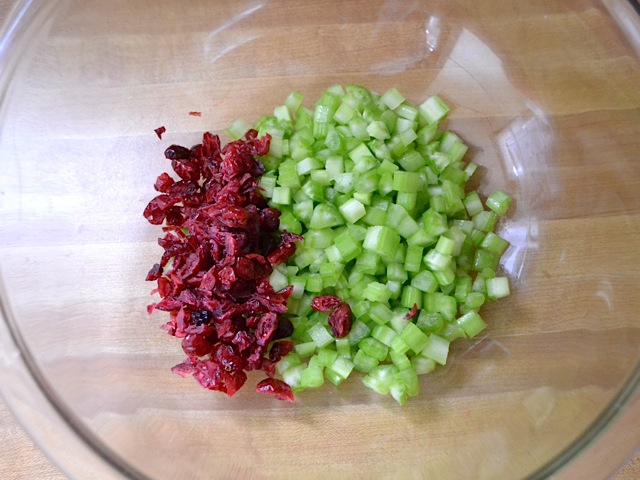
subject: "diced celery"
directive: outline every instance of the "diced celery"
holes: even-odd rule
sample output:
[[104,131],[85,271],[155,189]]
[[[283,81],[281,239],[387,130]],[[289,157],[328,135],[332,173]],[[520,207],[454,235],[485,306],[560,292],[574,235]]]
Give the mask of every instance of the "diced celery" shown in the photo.
[[496,190],[487,198],[486,203],[487,207],[489,208],[499,215],[504,216],[507,212],[512,202],[512,198],[507,194],[501,190]]
[[[386,287],[386,285],[378,282],[372,282],[365,288],[364,295],[365,299],[369,300],[373,302],[380,302],[385,303],[389,301],[390,297],[390,293]],[[371,318],[374,319],[371,312],[370,314]]]
[[309,334],[314,342],[318,348],[322,348],[328,345],[334,341],[334,337],[330,334],[326,327],[321,324],[315,324],[308,330]]
[[471,311],[463,315],[456,320],[456,324],[462,329],[467,337],[471,338],[473,337],[486,328],[486,324],[477,312]]
[[468,194],[465,198],[463,202],[466,210],[469,216],[472,217],[483,211],[484,209],[482,202],[477,192],[473,191]]
[[294,350],[299,356],[303,358],[308,357],[314,354],[318,345],[314,341],[310,341],[312,342],[299,343],[294,346]]
[[477,228],[485,232],[489,232],[493,230],[497,221],[498,217],[496,213],[492,211],[483,211],[473,216],[473,221],[476,227]]
[[354,368],[354,363],[349,359],[342,356],[338,356],[335,360],[330,366],[331,370],[338,374],[344,379],[348,378]]
[[424,309],[420,311],[416,324],[423,332],[428,333],[435,333],[440,331],[444,326],[444,320],[441,314],[437,312],[429,312]]
[[447,360],[450,342],[444,338],[434,334],[429,335],[429,341],[425,347],[421,352],[421,355],[431,359],[441,365],[445,365]]
[[[294,391],[321,386],[326,379],[339,386],[354,369],[367,374],[362,383],[382,394],[389,393],[401,404],[420,390],[417,376],[432,371],[437,363],[446,364],[450,340],[475,336],[487,326],[478,313],[484,302],[509,295],[509,279],[495,275],[499,260],[510,243],[493,232],[499,216],[505,215],[513,199],[498,189],[486,200],[486,208],[477,192],[465,193],[466,184],[478,165],[462,162],[468,148],[456,133],[439,129],[438,122],[445,118],[450,109],[435,95],[416,108],[393,87],[381,96],[356,85],[331,85],[310,110],[302,105],[302,95],[295,91],[270,115],[261,118],[256,125],[259,137],[267,133],[272,135],[269,153],[261,158],[266,171],[260,180],[261,192],[273,207],[280,209],[280,229],[305,236],[288,265],[275,266],[268,280],[275,290],[293,285],[287,306],[294,329],[291,337],[296,349],[277,364],[278,372]],[[328,313],[314,311],[310,306],[315,295],[336,295],[350,304],[354,322],[346,337],[335,340],[327,324]],[[239,120],[228,129],[239,139],[251,127]],[[419,309],[417,316],[405,318],[414,305]]]
[[510,291],[508,279],[507,277],[494,277],[486,280],[487,297],[492,300],[506,297],[510,295]]
[[383,140],[390,137],[389,132],[385,123],[379,120],[375,120],[370,123],[369,124],[366,129],[368,134],[372,137],[381,140]]
[[411,308],[416,304],[418,308],[422,307],[423,296],[421,291],[414,287],[413,286],[405,285],[402,290],[401,302],[400,303],[403,307],[407,308]]
[[509,242],[496,234],[492,232],[488,232],[481,243],[480,247],[495,254],[499,256],[502,255],[509,245]]
[[310,220],[309,227],[313,229],[320,229],[338,226],[344,224],[344,220],[337,209],[332,205],[324,203],[319,203],[314,209],[312,216]]
[[[393,313],[383,302],[373,300],[369,298],[373,303],[368,313],[369,318],[380,325],[387,324],[393,315]],[[386,286],[382,284],[377,284],[380,285],[386,290]]]
[[308,388],[318,388],[324,384],[324,380],[323,371],[322,367],[314,365],[309,365],[300,372],[300,387],[305,389]]
[[336,339],[335,343],[336,345],[336,350],[338,355],[350,359],[351,357],[351,349],[349,341],[347,337]]
[[409,347],[412,351],[413,350],[416,354],[421,352],[427,345],[429,341],[429,337],[415,324],[410,322],[406,326],[400,335],[401,337]]
[[302,363],[299,355],[295,352],[291,352],[284,356],[276,365],[276,371],[281,375],[289,368],[293,366],[300,365]]
[[390,386],[393,382],[396,373],[398,373],[398,369],[393,365],[379,365],[372,370],[369,374],[362,379],[364,385],[380,394],[385,395],[389,393]]
[[284,103],[289,109],[291,113],[295,113],[300,106],[302,102],[303,96],[300,92],[296,91],[292,91],[287,97]]
[[404,268],[407,272],[411,272],[415,273],[420,272],[421,267],[422,263],[423,253],[423,247],[416,245],[409,245],[407,248],[406,255],[404,263]]
[[353,360],[354,368],[358,371],[365,373],[369,373],[373,370],[378,366],[379,362],[376,358],[367,354],[363,349],[359,349],[354,356]]
[[409,359],[405,353],[397,352],[395,350],[391,349],[389,354],[392,362],[400,371],[408,368],[412,368],[411,363]]
[[347,336],[350,345],[355,345],[370,334],[371,330],[363,321],[357,320],[353,323],[351,330]]
[[432,96],[419,106],[419,112],[426,122],[430,124],[437,122],[443,119],[449,112],[449,107],[437,96]]
[[413,277],[411,281],[411,286],[423,292],[435,292],[438,288],[438,283],[433,273],[428,270],[423,270]]
[[427,358],[421,355],[412,357],[411,362],[414,369],[417,375],[423,375],[431,372],[435,369],[436,365],[435,361],[429,358]]
[[384,344],[375,338],[371,337],[368,337],[361,340],[358,344],[359,349],[369,356],[379,361],[384,361],[388,354],[388,346]]
[[452,256],[443,254],[434,249],[428,251],[424,258],[425,264],[433,271],[442,271],[446,269],[450,264],[452,260]]
[[400,192],[405,192],[410,193],[418,191],[420,183],[420,178],[417,174],[412,172],[396,171],[393,175],[393,189]]
[[372,331],[372,337],[388,347],[390,347],[393,341],[397,334],[394,330],[390,328],[385,325],[377,325]]
[[283,205],[287,205],[291,204],[291,189],[288,187],[275,186],[272,191],[272,197],[271,199],[274,204]]
[[283,381],[289,385],[294,391],[301,387],[301,373],[305,370],[305,366],[301,364],[290,366],[288,369],[281,373]]
[[400,243],[400,239],[399,235],[390,229],[384,226],[380,226],[379,225],[368,227],[366,236],[363,243],[363,248],[379,255],[385,258],[390,259],[395,256],[395,252]]
[[246,132],[252,128],[244,119],[238,118],[231,123],[224,132],[231,138],[234,139],[238,139],[244,136]]
[[319,161],[311,157],[307,157],[297,162],[296,167],[298,175],[302,176],[308,174],[313,170],[321,169],[322,165]]
[[405,100],[404,96],[394,87],[392,87],[383,94],[381,98],[382,101],[389,109],[394,110],[404,102]]

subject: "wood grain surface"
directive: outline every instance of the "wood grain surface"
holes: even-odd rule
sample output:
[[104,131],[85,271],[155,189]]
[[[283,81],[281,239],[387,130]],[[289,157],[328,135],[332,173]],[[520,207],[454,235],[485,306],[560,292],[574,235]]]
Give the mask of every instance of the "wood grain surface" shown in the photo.
[[[33,443],[7,409],[5,403],[0,399],[0,444],[3,448],[0,452],[0,479],[17,480],[62,480],[66,478],[40,451]],[[588,130],[591,123],[602,120],[589,117],[586,99],[577,95],[571,98],[573,103],[557,102],[560,106],[554,113],[558,114],[557,127],[571,129],[575,126],[573,122],[578,122]],[[630,91],[627,83],[629,72],[632,68],[624,59],[606,59],[601,59],[606,66],[603,70],[602,78],[611,83],[612,88],[620,88],[621,92]],[[553,206],[546,212],[550,220],[542,226],[558,238],[585,227],[579,218],[573,219],[563,219],[562,228],[558,227]],[[616,480],[636,480],[640,478],[640,453],[624,466],[612,479]],[[637,110],[624,111],[625,99],[621,93],[617,112],[610,113],[612,118],[617,115],[614,120],[619,122],[622,129],[637,118]],[[86,54],[100,56],[100,51],[91,52],[86,50],[93,47],[82,44],[81,39],[65,38],[57,45],[51,45],[52,52],[57,48],[68,48],[82,51]],[[601,185],[608,182],[615,187],[617,179],[609,176],[605,163],[591,167],[593,178]],[[526,28],[535,28],[530,25],[513,26],[505,24],[503,35],[510,36],[526,35]],[[618,224],[617,217],[608,217],[603,214],[601,226],[604,232],[619,228],[624,228],[624,224]],[[575,173],[574,166],[559,169],[560,177],[557,181],[570,183]],[[559,16],[547,19],[545,15],[544,21],[557,22],[554,28],[564,28],[564,23],[572,23],[574,19]],[[567,62],[567,51],[563,51],[564,55],[557,58],[558,64],[565,63],[567,83],[572,74],[570,58]],[[12,3],[10,0],[0,0],[0,20],[4,19]],[[587,23],[600,21],[598,16],[587,14],[575,22]],[[532,76],[540,76],[531,80],[544,85],[544,71],[530,70]],[[115,76],[112,79],[106,71],[105,78],[110,87],[121,88],[118,84],[119,78]],[[57,104],[66,101],[64,97],[49,99],[48,107],[55,109]],[[540,272],[545,272],[545,268],[555,268],[551,259],[544,265],[544,258],[541,258]],[[169,89],[160,85],[155,87],[153,94],[169,93]],[[557,99],[553,98],[554,92],[548,93],[548,97],[544,99],[554,105]],[[122,36],[120,47],[127,50],[127,35]],[[535,55],[536,50],[535,39],[531,36],[531,55]],[[188,96],[172,100],[188,105]],[[401,37],[406,32],[389,30],[391,34]],[[577,212],[581,208],[578,198],[573,208]],[[462,112],[458,120],[463,125],[466,113]],[[590,84],[584,84],[586,96],[589,92]],[[91,120],[87,118],[86,129],[91,129]],[[565,272],[565,274],[578,275],[586,272]],[[46,80],[54,83],[60,79],[53,78]],[[539,15],[532,22],[543,21]],[[465,112],[471,117],[478,112]],[[637,290],[632,290],[629,295],[637,295]],[[161,48],[164,46],[155,44],[152,48]],[[559,153],[572,154],[576,152],[566,151]],[[541,273],[539,278],[541,287],[543,285]],[[318,34],[324,34],[323,30],[318,28]],[[604,45],[608,39],[599,39]],[[598,240],[603,242],[610,241],[606,238]],[[305,45],[300,45],[300,50],[304,51]],[[88,90],[87,96],[93,95],[92,91]],[[634,134],[631,130],[626,133],[630,136]],[[339,39],[333,48],[338,48]],[[509,109],[508,100],[504,108]],[[606,145],[606,139],[601,139],[602,143]],[[624,196],[626,192],[622,191],[618,193]],[[341,66],[337,64],[336,69],[340,70]],[[233,83],[234,79],[230,78],[229,83]],[[121,117],[113,121],[122,121]],[[598,268],[595,262],[592,268]],[[384,28],[394,28],[390,25]],[[560,87],[557,92],[563,92]],[[593,48],[597,48],[596,41]],[[526,59],[519,59],[524,63]],[[144,34],[141,38],[145,41]],[[332,48],[332,43],[327,47]],[[140,89],[139,94],[144,94]],[[134,76],[137,72],[131,72]],[[186,110],[194,108],[190,106]],[[479,135],[483,132],[475,132]],[[627,264],[633,264],[631,260]],[[623,263],[620,268],[624,269]],[[532,329],[537,327],[533,324]],[[579,295],[575,290],[574,294]],[[543,304],[540,308],[545,308]]]

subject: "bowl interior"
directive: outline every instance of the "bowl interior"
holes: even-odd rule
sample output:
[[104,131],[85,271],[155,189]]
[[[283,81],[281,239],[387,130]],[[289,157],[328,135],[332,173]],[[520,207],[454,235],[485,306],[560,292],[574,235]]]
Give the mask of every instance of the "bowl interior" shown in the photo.
[[[112,1],[82,2],[58,2],[42,29],[34,31],[4,98],[0,153],[3,174],[0,178],[0,263],[8,311],[29,356],[58,403],[88,430],[88,441],[148,478],[267,478],[315,478],[331,473],[346,477],[518,478],[532,474],[585,434],[626,383],[640,357],[638,234],[640,230],[640,170],[637,165],[640,69],[635,51],[603,3],[583,1],[509,5],[500,2],[340,1]],[[352,377],[339,389],[329,386],[300,395],[293,406],[258,396],[250,386],[262,377],[255,377],[232,399],[205,390],[168,372],[183,356],[178,342],[157,328],[167,320],[163,313],[145,314],[151,287],[143,278],[160,254],[158,231],[141,217],[157,175],[170,168],[162,153],[169,144],[195,145],[204,131],[221,132],[237,116],[252,122],[281,103],[291,90],[301,90],[309,107],[322,90],[335,83],[358,83],[381,93],[394,85],[416,103],[436,93],[454,107],[446,124],[471,146],[468,158],[481,165],[476,182],[484,196],[499,187],[515,196],[515,207],[498,229],[512,244],[501,266],[511,281],[513,295],[482,310],[490,328],[479,339],[455,341],[449,364],[421,380],[422,394],[401,408],[391,399],[371,393]],[[161,142],[152,131],[163,124],[168,129]]]

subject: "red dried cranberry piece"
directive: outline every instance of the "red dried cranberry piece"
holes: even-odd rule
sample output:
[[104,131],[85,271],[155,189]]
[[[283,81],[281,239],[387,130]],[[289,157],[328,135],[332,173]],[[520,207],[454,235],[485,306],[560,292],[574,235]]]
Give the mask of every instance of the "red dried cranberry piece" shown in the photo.
[[188,181],[197,181],[200,179],[201,173],[199,165],[197,162],[184,160],[174,159],[176,160],[172,160],[172,167],[175,173],[182,179]]
[[168,195],[162,194],[151,200],[143,212],[144,217],[152,224],[157,225],[161,225],[165,218],[167,209],[171,207],[175,204],[175,199]]
[[247,379],[247,376],[245,372],[241,370],[236,371],[225,371],[224,376],[224,380],[226,388],[226,392],[229,397],[231,397],[243,386]]
[[259,320],[258,325],[256,329],[256,340],[258,344],[262,346],[267,345],[271,341],[272,337],[276,330],[278,325],[278,316],[274,313],[270,312],[263,315]]
[[417,304],[414,303],[414,304],[410,311],[405,315],[405,319],[408,320],[409,320],[415,317],[417,313],[418,309]]
[[267,358],[263,358],[262,361],[261,370],[266,373],[268,377],[273,378],[275,376],[276,372],[276,363]]
[[211,358],[220,365],[227,371],[234,371],[243,370],[246,362],[243,358],[237,355],[232,345],[218,344],[214,347]]
[[156,181],[154,185],[154,189],[159,192],[164,193],[168,193],[171,186],[175,183],[173,179],[169,174],[165,172],[158,176]]
[[185,160],[190,158],[191,151],[183,146],[176,145],[172,145],[166,149],[164,153],[165,157],[170,160],[182,159]]
[[290,337],[293,332],[293,324],[289,319],[285,317],[281,317],[278,322],[278,326],[272,337],[272,341],[281,340],[279,339]]
[[269,355],[269,359],[273,362],[278,362],[282,357],[286,355],[292,351],[294,347],[294,343],[291,341],[281,341],[273,344],[270,350]]
[[311,306],[314,310],[323,312],[327,312],[335,308],[344,302],[337,296],[333,295],[322,295],[320,296],[316,296],[312,301]]
[[205,132],[203,136],[202,153],[203,156],[210,159],[215,159],[220,155],[221,151],[221,145],[220,140],[218,135],[214,135],[209,132]]
[[163,272],[163,267],[159,264],[157,263],[153,265],[153,266],[148,273],[146,279],[146,281],[153,281],[157,280],[162,276]]
[[276,399],[285,401],[294,402],[294,396],[290,386],[280,380],[272,378],[268,378],[261,381],[257,384],[256,390],[258,393],[274,395]]
[[257,370],[262,368],[262,361],[264,360],[263,356],[265,352],[266,346],[260,345],[256,343],[253,348],[251,352],[246,359],[247,361],[247,370]]
[[165,221],[167,225],[179,226],[184,223],[184,217],[182,214],[182,207],[174,206],[168,209],[165,213]]
[[205,338],[201,335],[193,334],[187,334],[182,341],[182,347],[184,352],[189,356],[194,356],[201,357],[206,355],[210,353],[212,349],[211,343]]
[[255,343],[255,336],[253,333],[241,330],[237,332],[232,341],[233,344],[236,345],[238,352],[242,353],[242,352],[253,347]]
[[211,312],[201,309],[199,309],[192,312],[190,316],[190,320],[191,324],[198,326],[205,324],[209,324],[212,318]]
[[335,337],[337,338],[341,338],[345,336],[350,332],[352,325],[352,314],[350,306],[346,303],[343,303],[332,311],[328,318],[328,322]]
[[155,129],[154,130],[159,139],[162,139],[162,135],[166,132],[166,128],[163,126],[162,126]]
[[201,112],[197,111],[190,111],[189,114],[191,116],[195,116],[199,117],[203,114]]
[[271,233],[278,231],[279,227],[279,218],[281,214],[279,210],[272,208],[266,208],[260,211],[260,215],[261,227],[263,231]]

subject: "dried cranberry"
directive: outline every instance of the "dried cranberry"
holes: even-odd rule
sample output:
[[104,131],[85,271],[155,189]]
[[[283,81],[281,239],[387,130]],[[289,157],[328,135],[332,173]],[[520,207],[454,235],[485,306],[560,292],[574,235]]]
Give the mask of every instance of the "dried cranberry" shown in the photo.
[[414,303],[413,307],[410,310],[405,316],[405,320],[409,320],[415,317],[417,314],[418,309],[417,304]]
[[247,379],[247,376],[245,372],[241,370],[235,371],[229,371],[224,373],[224,379],[226,390],[227,396],[231,397],[243,386]]
[[190,316],[190,320],[193,325],[199,326],[205,324],[209,324],[212,318],[212,313],[206,310],[200,309],[192,312]]
[[201,112],[197,111],[190,111],[189,114],[191,116],[195,116],[199,117],[203,114]]
[[150,224],[161,225],[165,218],[167,209],[171,207],[175,204],[175,199],[168,195],[162,194],[151,200],[145,209],[143,214]]
[[272,337],[276,330],[278,325],[278,316],[274,313],[270,312],[265,314],[260,318],[256,331],[256,340],[259,345],[267,345],[271,341]]
[[162,126],[155,129],[154,130],[159,139],[162,139],[162,135],[166,132],[166,128],[163,126]]
[[346,303],[343,303],[333,310],[328,317],[328,322],[335,337],[337,338],[341,338],[345,336],[350,332],[352,325],[352,314],[350,306]]
[[278,322],[278,326],[272,337],[272,341],[278,340],[289,337],[292,335],[294,328],[292,323],[289,319],[285,317],[281,317]]
[[274,395],[276,399],[285,401],[294,402],[294,396],[290,386],[280,380],[272,378],[268,378],[261,381],[257,384],[256,390],[258,393]]
[[286,355],[292,351],[294,347],[294,343],[291,341],[281,341],[273,344],[269,353],[269,359],[274,362],[278,362],[282,357]]
[[243,358],[237,355],[232,345],[217,344],[214,348],[211,358],[228,371],[235,371],[244,369],[245,361]]
[[185,160],[190,158],[190,150],[184,147],[177,145],[172,145],[165,150],[164,154],[166,158],[172,160],[181,159]]
[[171,186],[175,183],[173,179],[169,174],[165,172],[158,176],[156,181],[154,185],[154,189],[159,192],[164,193],[168,193]]
[[153,281],[157,280],[161,277],[163,272],[163,267],[159,264],[157,263],[153,265],[153,266],[148,273],[146,279],[146,281]]
[[320,296],[316,296],[312,301],[311,306],[314,310],[323,312],[327,312],[337,307],[344,302],[337,296],[333,295],[322,295]]
[[232,341],[233,344],[236,345],[238,352],[242,353],[244,351],[251,348],[255,343],[255,336],[253,333],[243,330],[239,330],[235,335]]
[[203,336],[195,334],[187,334],[182,341],[182,346],[183,350],[187,355],[200,357],[206,355],[211,352],[212,346]]
[[272,378],[275,376],[276,372],[276,367],[275,369],[276,362],[271,361],[270,359],[264,358],[263,357],[261,364],[261,370],[266,373],[268,377]]
[[169,312],[170,320],[161,328],[181,340],[187,359],[172,369],[177,375],[192,375],[202,387],[233,395],[246,381],[246,370],[263,370],[270,376],[275,375],[275,362],[292,349],[292,342],[281,342],[269,352],[270,358],[265,358],[270,342],[290,336],[293,330],[292,322],[279,316],[287,311],[287,301],[292,291],[291,285],[275,293],[268,280],[273,263],[285,262],[295,251],[295,243],[303,238],[290,233],[278,234],[280,211],[269,207],[258,184],[258,177],[264,173],[264,165],[254,157],[267,154],[271,136],[257,137],[257,131],[249,130],[243,139],[232,142],[221,148],[219,136],[206,132],[201,143],[189,149],[173,144],[164,152],[179,180],[163,172],[153,186],[160,194],[147,205],[143,214],[151,224],[164,225],[165,236],[157,241],[164,251],[160,260],[149,272],[146,279],[158,282],[155,291],[162,299],[147,308],[150,313],[155,309]]
[[260,218],[262,230],[269,233],[278,231],[279,226],[279,218],[281,214],[279,210],[272,208],[264,208],[260,213]]

